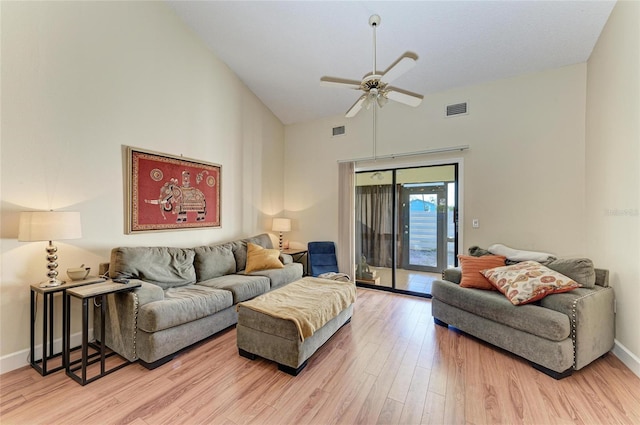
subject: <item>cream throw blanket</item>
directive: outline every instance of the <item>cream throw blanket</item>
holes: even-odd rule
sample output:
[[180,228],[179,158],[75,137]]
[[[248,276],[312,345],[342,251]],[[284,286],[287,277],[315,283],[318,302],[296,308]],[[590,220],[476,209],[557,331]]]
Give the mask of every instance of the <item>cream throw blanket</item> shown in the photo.
[[302,341],[312,335],[329,321],[334,318],[356,300],[356,288],[354,283],[308,277],[303,278],[276,290],[267,293],[248,301],[243,302],[239,305],[270,316],[292,321],[296,325]]

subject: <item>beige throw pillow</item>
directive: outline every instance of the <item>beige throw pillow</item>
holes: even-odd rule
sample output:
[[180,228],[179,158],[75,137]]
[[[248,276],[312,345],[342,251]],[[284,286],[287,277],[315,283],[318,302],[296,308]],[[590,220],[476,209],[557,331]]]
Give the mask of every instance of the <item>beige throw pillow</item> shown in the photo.
[[254,271],[283,268],[284,266],[279,259],[280,253],[278,249],[267,249],[255,244],[248,242],[247,245],[247,259],[246,263],[245,274],[248,274]]
[[515,305],[526,304],[540,299],[549,294],[565,292],[572,290],[581,286],[577,282],[534,261],[525,261],[514,265],[495,268],[481,271],[486,278]]

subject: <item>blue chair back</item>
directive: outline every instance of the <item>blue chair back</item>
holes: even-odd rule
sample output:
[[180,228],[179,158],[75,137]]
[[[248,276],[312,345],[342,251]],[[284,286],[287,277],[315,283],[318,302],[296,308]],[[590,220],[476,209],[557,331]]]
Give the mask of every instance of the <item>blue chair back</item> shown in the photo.
[[308,242],[309,275],[316,277],[321,274],[329,272],[338,272],[338,267],[334,242],[328,241],[319,241],[315,242]]

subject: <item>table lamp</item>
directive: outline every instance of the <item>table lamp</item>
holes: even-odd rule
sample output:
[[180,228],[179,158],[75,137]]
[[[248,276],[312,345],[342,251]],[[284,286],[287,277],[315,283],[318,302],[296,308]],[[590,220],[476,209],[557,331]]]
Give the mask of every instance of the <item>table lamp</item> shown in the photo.
[[57,247],[53,245],[52,240],[58,240],[77,239],[81,237],[81,221],[79,212],[32,211],[34,212],[20,212],[20,219],[18,241],[49,241],[47,248],[47,257],[48,279],[40,284],[41,287],[52,287],[61,285],[65,282],[58,279]]
[[279,231],[279,250],[282,251],[283,249],[283,232],[287,232],[291,230],[291,220],[287,218],[274,218],[272,225],[272,231]]

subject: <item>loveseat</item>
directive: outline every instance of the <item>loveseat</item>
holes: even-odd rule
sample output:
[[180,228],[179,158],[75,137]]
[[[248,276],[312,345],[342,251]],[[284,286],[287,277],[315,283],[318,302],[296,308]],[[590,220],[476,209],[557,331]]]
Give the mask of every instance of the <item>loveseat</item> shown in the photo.
[[[172,359],[176,353],[237,323],[236,304],[250,299],[299,279],[303,273],[302,264],[294,263],[290,255],[280,254],[281,264],[276,268],[244,273],[247,262],[247,244],[251,243],[267,249],[272,249],[271,238],[267,233],[250,238],[221,244],[188,248],[156,247],[120,247],[112,249],[110,263],[101,267],[108,268],[109,277],[113,279],[125,279],[139,282],[141,287],[130,292],[118,293],[108,297],[105,325],[105,342],[108,347],[130,361],[138,360],[147,368],[154,368]],[[100,330],[100,314],[94,314],[94,333]],[[96,333],[97,340],[102,338]]]
[[444,271],[442,280],[434,281],[432,287],[432,313],[435,323],[446,327],[450,325],[464,332],[517,355],[531,362],[532,366],[557,379],[571,375],[574,370],[579,370],[611,350],[614,344],[614,291],[608,284],[608,270],[593,269],[594,279],[582,287],[562,293],[554,293],[530,304],[514,305],[501,292],[460,286],[462,272],[460,268],[452,268]]

